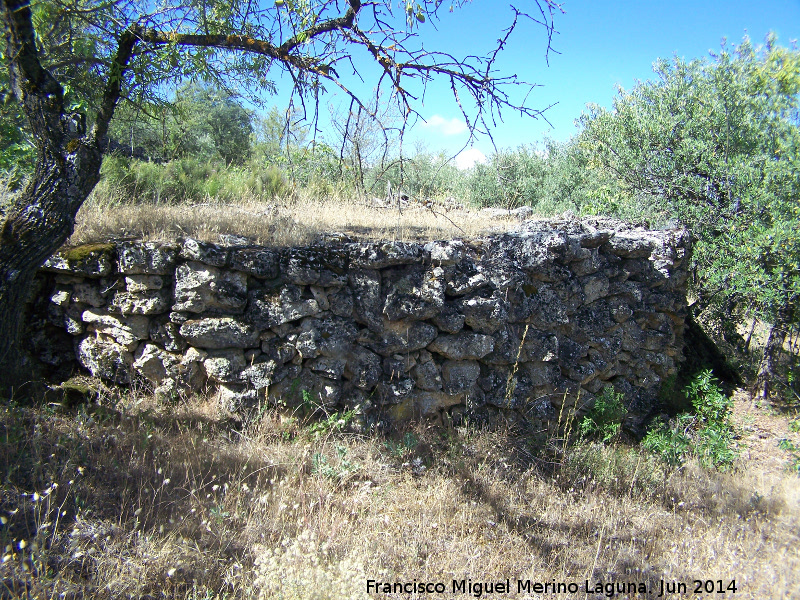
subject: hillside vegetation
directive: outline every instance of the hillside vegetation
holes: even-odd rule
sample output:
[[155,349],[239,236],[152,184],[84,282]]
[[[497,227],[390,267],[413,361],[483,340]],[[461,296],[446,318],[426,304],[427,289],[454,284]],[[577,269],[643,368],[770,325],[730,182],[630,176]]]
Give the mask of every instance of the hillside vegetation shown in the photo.
[[[562,414],[557,427],[533,441],[511,427],[494,431],[413,423],[398,431],[357,431],[351,414],[285,413],[264,405],[239,422],[203,394],[161,403],[146,388],[108,389],[99,381],[81,380],[78,392],[55,388],[34,401],[6,398],[0,410],[0,548],[0,598],[296,598],[427,597],[367,591],[367,581],[434,582],[470,581],[483,587],[474,597],[543,597],[517,588],[517,581],[576,583],[588,597],[610,597],[604,585],[613,582],[642,583],[656,596],[662,582],[721,582],[722,590],[702,597],[791,598],[800,596],[800,308],[800,53],[769,40],[757,48],[748,39],[705,60],[657,62],[654,79],[618,92],[612,109],[590,106],[574,139],[500,150],[469,170],[459,170],[443,153],[423,151],[401,157],[396,138],[360,119],[345,119],[353,128],[315,140],[291,113],[250,113],[236,98],[200,83],[183,87],[173,105],[120,109],[98,186],[81,209],[71,244],[112,239],[239,236],[265,244],[308,244],[334,232],[367,238],[424,239],[477,236],[514,218],[480,213],[481,208],[531,206],[535,216],[604,214],[660,227],[684,223],[696,237],[691,291],[692,313],[743,376],[747,389],[724,392],[711,372],[688,373],[689,387],[673,390],[686,412],[656,415],[643,441],[622,438],[620,400],[610,388],[585,419]],[[29,174],[33,150],[18,109],[12,101],[0,108],[0,165],[5,199],[16,193]],[[508,580],[512,590],[491,596],[486,584]],[[645,597],[627,590],[614,597]]]

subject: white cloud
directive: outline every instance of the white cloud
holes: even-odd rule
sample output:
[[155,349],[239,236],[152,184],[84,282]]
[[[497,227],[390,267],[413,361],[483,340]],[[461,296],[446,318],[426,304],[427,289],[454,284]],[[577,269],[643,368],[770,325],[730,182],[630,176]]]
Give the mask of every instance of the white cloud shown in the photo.
[[463,151],[458,154],[455,159],[456,165],[459,169],[467,169],[473,167],[477,162],[486,163],[486,156],[481,151],[476,148],[470,148]]
[[421,124],[425,127],[438,130],[442,134],[448,136],[460,134],[467,131],[467,126],[465,122],[457,117],[449,120],[437,114],[435,114]]

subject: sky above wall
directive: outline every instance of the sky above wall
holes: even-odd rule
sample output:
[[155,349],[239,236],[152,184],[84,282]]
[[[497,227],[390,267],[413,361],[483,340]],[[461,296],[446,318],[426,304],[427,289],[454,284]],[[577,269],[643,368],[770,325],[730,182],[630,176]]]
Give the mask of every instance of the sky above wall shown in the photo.
[[[709,56],[709,52],[719,51],[724,37],[731,44],[738,44],[746,34],[758,45],[769,32],[777,33],[779,45],[790,46],[800,38],[800,0],[672,0],[617,0],[611,3],[592,0],[566,0],[561,4],[565,14],[556,14],[552,51],[545,58],[546,34],[542,27],[532,23],[525,24],[516,31],[498,63],[502,74],[515,74],[522,80],[538,84],[528,98],[527,106],[545,110],[543,118],[533,119],[506,112],[491,133],[497,148],[514,148],[522,144],[540,144],[546,136],[563,142],[579,131],[574,121],[586,110],[587,102],[610,107],[618,85],[628,90],[638,81],[653,78],[652,67],[657,58],[681,57],[687,60]],[[484,54],[492,49],[502,30],[508,27],[513,16],[506,2],[477,0],[451,13],[443,11],[440,21],[426,24],[418,31],[426,48],[446,49],[454,55]],[[406,137],[407,147],[457,154],[469,139],[466,127],[447,85],[433,85],[428,88],[423,104],[416,107],[427,122],[417,122]],[[457,161],[460,166],[467,166],[495,152],[491,140],[484,136],[462,152]],[[345,102],[341,96],[327,93],[326,104],[335,108]],[[323,131],[331,126],[329,115],[323,114],[320,124]],[[517,6],[531,9],[532,2],[520,2]],[[280,105],[281,94],[275,101]]]

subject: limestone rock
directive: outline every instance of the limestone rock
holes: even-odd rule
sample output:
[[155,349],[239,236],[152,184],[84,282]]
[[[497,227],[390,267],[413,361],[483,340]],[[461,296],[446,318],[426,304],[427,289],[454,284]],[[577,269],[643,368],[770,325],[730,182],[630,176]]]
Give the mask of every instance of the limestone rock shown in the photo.
[[246,314],[249,321],[259,328],[268,328],[304,318],[321,312],[316,299],[303,297],[303,290],[297,286],[289,284],[279,289],[260,289],[252,290],[249,294],[249,302]]
[[533,361],[555,361],[559,359],[559,341],[557,336],[541,332],[533,328],[520,325],[507,325],[491,335],[495,342],[493,351],[483,358],[483,362],[490,364],[502,364],[507,365]]
[[443,271],[439,266],[425,271],[421,268],[414,268],[398,273],[399,277],[386,283],[388,290],[382,313],[390,320],[395,321],[405,319],[422,320],[430,318],[438,314],[444,303],[444,292]]
[[435,327],[427,323],[419,321],[383,321],[383,331],[379,334],[374,333],[362,337],[359,342],[382,356],[389,356],[397,353],[410,352],[426,347],[436,338],[437,332]]
[[370,390],[376,385],[380,378],[381,374],[381,361],[379,356],[368,350],[357,345],[353,345],[345,355],[346,361],[344,376],[351,381],[355,387],[364,390]]
[[352,317],[354,306],[353,293],[349,287],[343,287],[328,295],[328,300],[330,304],[330,310],[334,315],[342,317]]
[[498,330],[507,320],[507,314],[503,301],[496,297],[487,298],[477,297],[461,300],[457,305],[460,312],[465,315],[465,323],[474,330],[481,333],[490,334]]
[[124,346],[109,340],[103,340],[91,335],[82,339],[77,345],[77,356],[80,364],[95,376],[118,384],[127,385],[130,381],[130,372],[133,362],[133,354]]
[[259,278],[268,279],[273,279],[277,277],[279,273],[279,257],[277,253],[269,249],[258,247],[253,248],[239,248],[231,250],[230,259],[230,267],[238,271],[251,274]]
[[152,315],[161,314],[169,310],[171,299],[171,294],[169,290],[160,289],[137,292],[116,292],[109,306],[110,310],[126,315]]
[[342,379],[345,369],[346,363],[345,359],[322,356],[308,362],[308,366],[312,371],[331,379],[337,380]]
[[245,360],[243,351],[241,349],[227,348],[229,349],[215,350],[210,351],[203,362],[204,367],[208,377],[218,382],[229,383],[233,383],[241,381],[241,376],[247,365]]
[[184,338],[180,335],[179,329],[179,325],[170,321],[164,317],[152,320],[150,324],[150,340],[158,344],[166,350],[170,352],[182,352],[187,348],[188,344]]
[[196,313],[211,312],[226,314],[234,314],[242,312],[248,299],[247,290],[247,276],[243,273],[236,271],[221,271],[220,269],[197,262],[188,262],[180,265],[176,270],[175,293],[175,303],[171,310]]
[[444,383],[444,390],[449,394],[456,394],[471,389],[476,383],[480,374],[480,366],[478,362],[473,360],[456,361],[448,360],[442,364],[442,379]]
[[229,249],[218,246],[214,244],[190,238],[186,238],[183,242],[180,249],[180,258],[189,261],[193,261],[216,267],[224,267],[227,263],[229,253]]
[[491,352],[494,348],[495,340],[490,336],[478,333],[462,332],[454,335],[440,335],[427,347],[431,352],[435,352],[442,355],[451,360],[479,360]]
[[260,390],[241,384],[229,383],[220,383],[218,387],[217,401],[221,409],[235,415],[240,415],[249,408],[257,406],[263,395]]
[[181,335],[189,344],[201,348],[211,349],[234,348],[252,348],[259,345],[259,332],[249,324],[231,317],[211,317],[187,321],[181,325],[179,331]]
[[429,242],[424,245],[424,251],[429,258],[429,261],[435,265],[442,266],[452,265],[461,261],[465,252],[465,245],[463,241],[459,240],[450,240],[448,241],[433,241]]
[[140,341],[149,338],[149,319],[144,316],[133,315],[128,317],[109,313],[100,309],[88,309],[82,313],[81,320],[91,326],[93,330],[109,335],[128,350],[134,350]]
[[381,283],[381,276],[379,271],[366,269],[351,269],[349,273],[349,283],[353,293],[353,316],[356,321],[365,325],[374,331],[381,331],[383,319],[382,314]]
[[275,379],[275,375],[278,365],[275,360],[270,360],[265,357],[260,357],[255,361],[250,363],[241,372],[239,378],[245,381],[249,387],[258,390],[271,386]]
[[93,307],[98,308],[103,306],[108,302],[100,287],[92,283],[86,282],[82,283],[77,283],[72,286],[72,290],[71,301],[75,303],[87,304]]
[[443,389],[443,381],[436,363],[432,359],[426,362],[422,362],[418,364],[412,369],[411,374],[414,379],[416,387],[422,390],[429,391],[438,391]]
[[484,273],[482,268],[472,261],[467,259],[458,264],[445,269],[446,293],[452,296],[462,296],[473,292],[489,284],[489,280]]
[[105,276],[111,273],[114,265],[115,249],[114,244],[88,244],[64,250],[49,258],[42,266],[42,270],[60,273],[70,273],[94,278]]
[[284,279],[296,285],[313,285],[323,287],[340,287],[347,284],[347,252],[340,249],[321,247],[312,247],[310,248],[294,248],[285,252],[281,259],[281,269]]
[[164,277],[157,275],[130,275],[125,277],[125,287],[128,292],[135,293],[145,292],[151,290],[161,290],[164,286]]
[[358,243],[350,245],[350,265],[353,267],[369,269],[379,269],[390,266],[404,264],[418,263],[423,254],[423,245],[411,242],[394,241],[390,242]]
[[141,274],[150,275],[165,275],[171,273],[174,269],[179,250],[177,246],[152,242],[125,242],[118,245],[117,249],[118,267],[118,272],[127,275]]
[[465,323],[466,317],[458,311],[457,307],[450,303],[445,303],[440,313],[432,317],[431,320],[436,327],[441,331],[452,334],[457,333],[462,329]]

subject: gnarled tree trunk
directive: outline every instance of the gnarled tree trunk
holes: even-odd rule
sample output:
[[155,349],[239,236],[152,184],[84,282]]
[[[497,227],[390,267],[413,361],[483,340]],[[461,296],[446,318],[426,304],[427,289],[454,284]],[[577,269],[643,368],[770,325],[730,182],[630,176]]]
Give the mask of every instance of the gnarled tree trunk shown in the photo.
[[779,377],[778,370],[778,357],[783,348],[788,329],[789,316],[787,308],[783,308],[777,312],[775,322],[771,328],[764,349],[754,389],[754,395],[762,399],[767,399],[772,388],[772,384]]
[[101,155],[97,148],[83,147],[66,157],[40,152],[33,178],[26,188],[15,200],[3,219],[0,231],[0,374],[0,388],[7,394],[25,383],[31,376],[30,366],[22,348],[20,337],[24,327],[21,317],[36,273],[41,264],[63,244],[72,232],[77,211],[99,179]]
[[12,89],[22,105],[37,147],[37,156],[34,174],[24,191],[13,200],[0,221],[0,392],[8,395],[28,381],[31,375],[20,339],[24,326],[22,318],[35,275],[41,264],[63,244],[72,232],[78,210],[98,181],[102,156],[98,142],[104,136],[120,95],[121,76],[129,61],[135,42],[132,32],[122,36],[112,69],[118,76],[109,78],[95,125],[90,133],[86,132],[84,117],[70,118],[64,114],[64,92],[62,87],[40,63],[29,2],[25,0],[2,0],[2,16],[6,26],[6,53]]

